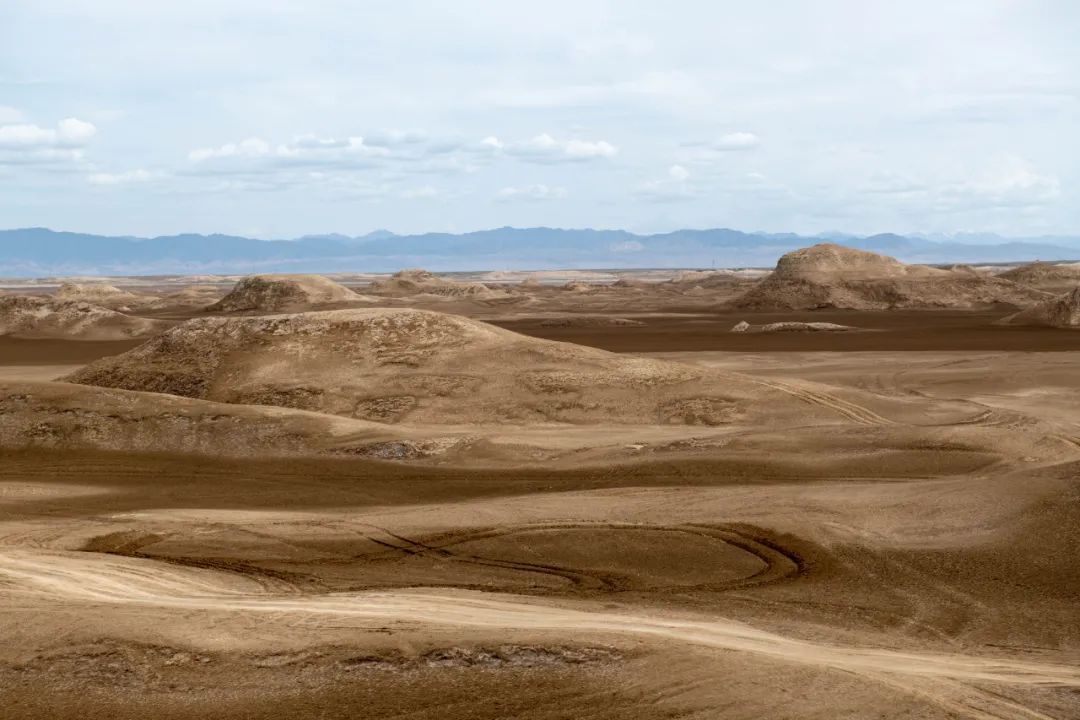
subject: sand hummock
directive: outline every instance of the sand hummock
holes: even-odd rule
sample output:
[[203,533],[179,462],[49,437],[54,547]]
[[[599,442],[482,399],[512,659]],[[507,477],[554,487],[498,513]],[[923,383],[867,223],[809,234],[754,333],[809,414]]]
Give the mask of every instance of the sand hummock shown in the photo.
[[824,322],[801,322],[793,321],[777,322],[760,325],[753,325],[745,321],[741,321],[730,330],[735,333],[752,332],[768,333],[781,332],[836,332],[855,331],[859,328],[846,325]]
[[343,285],[319,275],[295,274],[291,275],[256,275],[243,277],[225,297],[205,309],[210,312],[278,311],[306,309],[315,306],[332,303],[354,301],[362,298]]
[[153,301],[154,297],[132,293],[111,285],[99,283],[84,283],[64,282],[53,295],[54,300],[87,303],[111,309],[128,308]]
[[0,298],[0,334],[23,338],[62,338],[78,340],[115,340],[148,337],[164,330],[169,325],[161,321],[130,316],[102,307],[83,302],[57,300],[51,297],[6,295]]
[[1027,325],[1071,328],[1080,326],[1080,286],[1063,295],[1012,315],[1004,319],[1004,323],[1016,325]]
[[1030,306],[1045,298],[1045,294],[999,278],[978,276],[963,270],[955,271],[903,263],[891,257],[829,243],[824,243],[792,252],[781,257],[774,272],[732,303],[734,307],[745,309],[802,309],[835,308],[870,310],[897,308],[970,308],[1006,304],[1016,307]]
[[1080,284],[1080,263],[1052,263],[1040,261],[1035,261],[1001,273],[997,276],[1023,285],[1029,285],[1035,287],[1041,287],[1065,284],[1069,285]]
[[445,279],[423,269],[405,269],[396,273],[389,278],[375,281],[369,290],[370,294],[391,297],[406,297],[418,295],[431,295],[455,298],[488,299],[505,297],[507,293],[502,290],[493,289],[479,282],[461,282]]
[[540,321],[540,327],[587,328],[624,327],[644,326],[644,322],[627,318],[609,316],[605,315],[570,315],[559,317],[547,318]]
[[678,363],[622,356],[597,349],[532,338],[461,316],[409,309],[356,309],[267,316],[202,318],[189,321],[129,352],[97,361],[69,377],[70,381],[91,385],[158,392],[230,403],[277,405],[384,422],[450,423],[527,422],[690,424],[721,424],[738,414],[748,387]]

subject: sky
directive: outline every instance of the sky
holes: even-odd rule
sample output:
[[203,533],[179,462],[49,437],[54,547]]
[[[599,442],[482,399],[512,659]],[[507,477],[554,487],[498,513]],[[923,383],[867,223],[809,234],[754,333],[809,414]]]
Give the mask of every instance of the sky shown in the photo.
[[640,232],[712,227],[774,232],[1080,234],[1080,3],[1070,0],[912,0],[896,3],[837,0],[750,2],[710,1],[360,0],[1,0],[0,5],[0,228],[36,226],[108,234],[232,233],[272,239],[333,232],[357,236],[382,227],[401,233],[531,226],[619,228]]

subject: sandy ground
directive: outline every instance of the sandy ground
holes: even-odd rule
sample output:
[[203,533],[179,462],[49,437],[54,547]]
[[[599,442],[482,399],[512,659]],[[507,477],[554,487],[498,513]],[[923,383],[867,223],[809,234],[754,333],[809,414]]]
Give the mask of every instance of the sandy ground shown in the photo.
[[[342,457],[233,458],[70,449],[9,449],[0,452],[0,718],[1036,718],[1080,717],[1080,350],[1072,333],[1044,331],[1023,335],[1056,351],[1026,352],[1014,347],[1022,335],[1007,328],[996,334],[989,316],[944,313],[887,317],[864,313],[862,322],[892,327],[884,349],[813,336],[737,340],[757,347],[709,347],[699,324],[658,315],[639,326],[583,329],[507,320],[535,332],[747,376],[785,411],[756,424],[709,427],[459,427],[504,445],[562,452],[553,461],[498,464],[467,457],[436,466]],[[94,358],[123,351],[108,344],[10,341],[0,381],[51,380]],[[985,349],[947,347],[959,326]],[[818,342],[854,344],[822,351]]]

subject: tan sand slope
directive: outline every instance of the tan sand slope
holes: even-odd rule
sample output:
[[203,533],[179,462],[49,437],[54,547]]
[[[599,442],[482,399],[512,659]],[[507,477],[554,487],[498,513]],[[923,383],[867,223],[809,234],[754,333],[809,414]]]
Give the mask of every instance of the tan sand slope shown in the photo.
[[1044,293],[998,278],[982,277],[963,271],[952,271],[917,265],[908,265],[888,256],[827,243],[791,252],[781,257],[773,273],[732,303],[735,307],[749,309],[795,309],[840,308],[867,310],[897,308],[947,307],[962,308],[984,306],[1002,303],[1024,308],[1045,298]]
[[72,381],[92,385],[169,393],[224,402],[286,406],[378,421],[431,423],[536,422],[668,424],[722,424],[741,414],[761,391],[739,376],[719,376],[675,363],[621,356],[601,350],[530,338],[465,317],[410,309],[357,309],[256,317],[192,319],[130,352],[97,361],[69,377]]
[[1080,286],[1061,297],[1055,298],[1007,317],[1004,321],[1008,324],[1059,327],[1080,327]]
[[369,291],[375,295],[394,297],[405,297],[417,295],[432,295],[456,298],[488,299],[507,296],[505,291],[492,289],[481,283],[475,282],[461,282],[445,279],[423,269],[405,269],[388,278],[374,282]]
[[0,297],[0,334],[26,338],[63,338],[83,340],[116,340],[151,336],[165,329],[168,325],[164,322],[130,316],[102,307],[83,302],[59,301],[48,297],[11,295]]
[[207,308],[209,312],[275,311],[306,309],[316,305],[359,300],[360,296],[342,285],[320,275],[255,275],[243,278],[225,297]]

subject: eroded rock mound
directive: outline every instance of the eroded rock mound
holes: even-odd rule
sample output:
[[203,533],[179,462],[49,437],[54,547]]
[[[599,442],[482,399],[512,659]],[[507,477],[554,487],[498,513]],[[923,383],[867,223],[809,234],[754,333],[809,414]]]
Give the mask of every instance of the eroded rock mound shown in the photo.
[[461,282],[445,279],[423,269],[405,269],[386,279],[375,281],[369,290],[371,294],[392,297],[405,297],[419,295],[432,295],[455,298],[489,299],[507,296],[506,291],[493,289],[479,282]]
[[193,308],[204,307],[220,300],[223,294],[220,289],[212,285],[191,285],[180,290],[163,295],[156,299],[150,306],[155,309],[168,307],[187,308]]
[[731,332],[740,333],[752,332],[757,333],[796,332],[842,332],[859,330],[854,327],[845,325],[825,322],[801,322],[791,321],[770,323],[756,326],[749,324],[744,320],[732,327]]
[[773,273],[733,302],[734,307],[749,309],[798,309],[839,308],[867,310],[944,307],[966,308],[1002,304],[1025,307],[1044,299],[1045,294],[1003,279],[917,265],[909,265],[884,255],[826,243],[791,252],[781,257]]
[[53,298],[59,301],[87,303],[111,309],[132,308],[153,300],[153,297],[132,293],[108,284],[66,282],[54,293]]
[[305,454],[323,451],[336,452],[362,450],[367,444],[386,438],[385,431],[370,423],[279,408],[258,408],[223,404],[167,395],[83,386],[62,382],[0,382],[0,448],[88,448],[106,450],[193,453],[228,456]]
[[6,295],[0,298],[0,334],[26,338],[63,338],[85,340],[113,340],[148,337],[162,331],[167,327],[167,323],[127,315],[102,307],[83,302],[60,301],[50,297]]
[[1025,264],[999,274],[998,277],[1013,281],[1017,283],[1039,287],[1048,285],[1080,283],[1080,263],[1064,263],[1060,264],[1037,261]]
[[206,308],[208,312],[283,311],[304,309],[323,304],[354,301],[362,298],[344,286],[320,275],[255,275],[243,278],[224,298]]
[[589,328],[642,326],[646,323],[632,319],[602,315],[578,315],[544,319],[539,324],[544,327]]
[[1017,325],[1031,325],[1069,328],[1080,327],[1080,286],[1060,297],[1045,302],[1005,318],[1005,323]]
[[591,422],[720,424],[739,415],[752,383],[725,379],[693,367],[651,359],[625,357],[600,350],[532,338],[460,316],[409,309],[363,309],[252,317],[209,317],[189,321],[127,353],[98,361],[70,376],[70,381],[92,385],[159,392],[231,403],[279,405],[389,423]]

